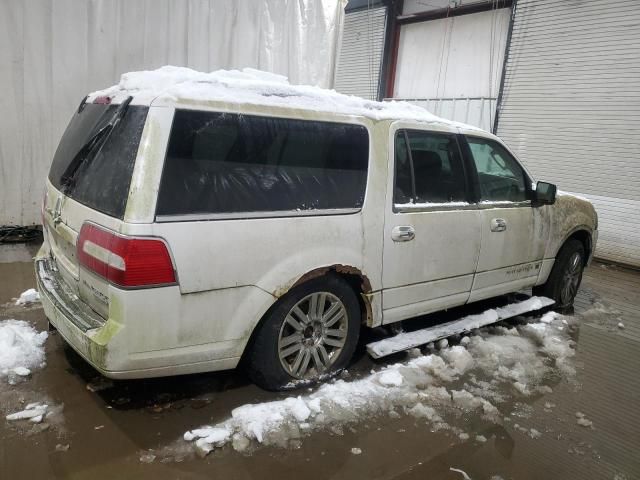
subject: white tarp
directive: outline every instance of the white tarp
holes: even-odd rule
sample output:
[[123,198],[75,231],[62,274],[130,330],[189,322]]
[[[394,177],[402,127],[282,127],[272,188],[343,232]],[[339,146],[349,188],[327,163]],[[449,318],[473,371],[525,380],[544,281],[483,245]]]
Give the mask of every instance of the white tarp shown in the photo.
[[0,167],[0,225],[40,223],[39,206],[47,171],[58,141],[73,111],[85,94],[118,82],[121,74],[130,71],[152,69],[168,64],[190,67],[202,71],[250,67],[285,75],[293,82],[332,88],[336,55],[346,0],[43,0],[0,0]]

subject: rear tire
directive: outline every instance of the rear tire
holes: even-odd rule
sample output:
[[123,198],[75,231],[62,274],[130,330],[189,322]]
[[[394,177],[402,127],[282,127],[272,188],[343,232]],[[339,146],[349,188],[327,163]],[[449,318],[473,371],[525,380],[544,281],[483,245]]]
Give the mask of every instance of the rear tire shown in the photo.
[[585,260],[585,249],[581,242],[575,239],[569,239],[560,250],[557,256],[552,270],[546,283],[533,288],[534,295],[544,296],[553,299],[556,303],[554,308],[562,310],[567,310],[571,308],[580,285],[584,268]]
[[293,289],[280,299],[258,326],[246,358],[247,370],[252,381],[262,388],[273,391],[296,388],[316,383],[335,374],[347,366],[352,357],[358,342],[361,314],[359,303],[355,293],[349,285],[336,275],[329,275],[307,282]]

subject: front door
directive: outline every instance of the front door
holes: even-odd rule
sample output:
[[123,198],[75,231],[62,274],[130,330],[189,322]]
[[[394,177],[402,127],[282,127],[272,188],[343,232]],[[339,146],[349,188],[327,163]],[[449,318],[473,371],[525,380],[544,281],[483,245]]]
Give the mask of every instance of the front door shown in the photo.
[[438,131],[407,129],[396,123],[391,130],[388,192],[392,192],[386,205],[383,256],[383,323],[389,323],[465,303],[469,296],[480,249],[480,210],[470,203],[470,190],[459,143],[454,129],[445,127]]
[[474,280],[470,301],[474,301],[514,291],[534,285],[539,273],[549,232],[546,209],[533,207],[531,203],[531,181],[524,169],[505,147],[495,140],[478,136],[466,136],[467,151],[472,160],[471,167],[475,167],[481,217],[481,247],[477,270]]

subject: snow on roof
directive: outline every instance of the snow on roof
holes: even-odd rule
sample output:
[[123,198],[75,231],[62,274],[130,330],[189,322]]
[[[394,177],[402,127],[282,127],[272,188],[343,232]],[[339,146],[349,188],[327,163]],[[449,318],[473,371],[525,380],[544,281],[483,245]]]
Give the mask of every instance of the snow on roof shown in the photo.
[[285,76],[248,68],[241,70],[220,70],[209,73],[199,72],[185,67],[165,66],[156,70],[132,72],[123,74],[119,84],[90,94],[89,100],[99,96],[109,96],[130,95],[139,102],[150,104],[159,99],[178,103],[182,101],[213,101],[227,103],[250,104],[300,109],[366,117],[374,120],[401,119],[443,124],[475,130],[480,130],[464,124],[443,119],[432,114],[423,108],[406,102],[390,101],[381,102],[367,100],[355,96],[342,94],[335,91],[314,86],[302,85],[292,85]]

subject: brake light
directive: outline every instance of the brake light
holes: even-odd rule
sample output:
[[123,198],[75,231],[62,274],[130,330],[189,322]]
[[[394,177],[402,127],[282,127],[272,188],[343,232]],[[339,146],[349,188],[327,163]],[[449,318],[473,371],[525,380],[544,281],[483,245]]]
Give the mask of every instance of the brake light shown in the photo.
[[172,284],[177,283],[172,261],[166,244],[159,238],[138,238],[119,235],[111,231],[90,223],[86,223],[82,226],[77,243],[77,253],[80,264],[89,270],[106,279],[112,284],[126,288],[141,287],[148,287]]
[[109,105],[111,102],[111,98],[107,96],[99,96],[94,99],[93,103],[96,104]]

